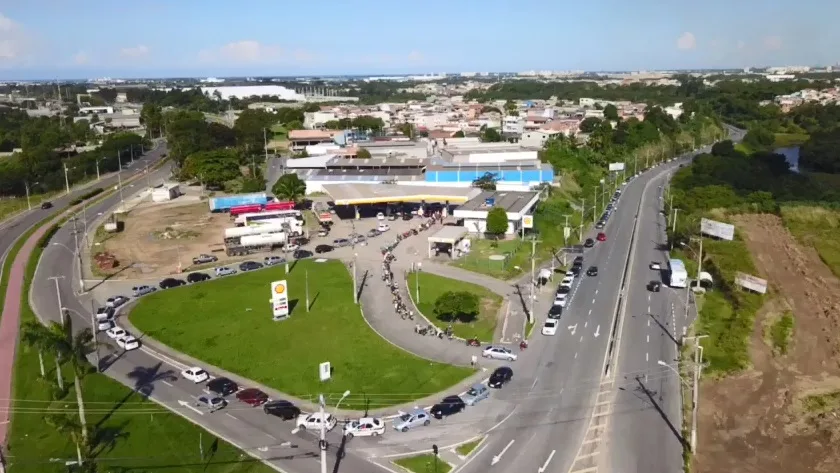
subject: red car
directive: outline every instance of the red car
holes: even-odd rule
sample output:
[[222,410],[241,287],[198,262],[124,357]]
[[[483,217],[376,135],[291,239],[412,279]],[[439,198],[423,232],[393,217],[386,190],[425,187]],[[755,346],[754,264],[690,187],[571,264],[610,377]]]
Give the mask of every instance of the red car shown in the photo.
[[258,407],[268,402],[269,398],[267,394],[258,389],[254,388],[248,388],[240,391],[236,394],[236,398],[241,401],[249,405],[254,407]]
[[605,233],[602,232],[597,234],[597,239],[599,242],[603,242],[606,241],[606,237]]

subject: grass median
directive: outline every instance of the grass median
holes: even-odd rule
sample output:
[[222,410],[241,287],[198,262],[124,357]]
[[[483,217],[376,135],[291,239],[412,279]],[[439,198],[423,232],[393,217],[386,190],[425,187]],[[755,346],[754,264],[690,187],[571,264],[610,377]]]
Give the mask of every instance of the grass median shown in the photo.
[[[333,404],[345,389],[352,393],[341,405],[349,409],[380,408],[408,402],[445,390],[473,373],[471,369],[449,366],[418,358],[388,343],[368,326],[352,299],[352,282],[346,269],[340,262],[305,260],[292,265],[290,274],[286,275],[283,265],[179,288],[158,292],[144,298],[131,310],[130,320],[140,331],[176,350],[301,399],[316,401],[318,393],[325,393]],[[270,302],[270,282],[284,279],[288,281],[291,316],[283,322],[273,322]],[[318,369],[321,362],[330,362],[334,370],[328,383],[319,382]],[[305,291],[307,273],[311,298],[311,312],[306,312]]]
[[408,286],[412,297],[421,312],[440,328],[445,328],[450,322],[438,319],[434,311],[435,301],[443,294],[450,291],[461,291],[473,293],[479,297],[479,305],[480,311],[477,318],[471,322],[452,321],[453,330],[455,335],[464,338],[478,337],[480,341],[493,341],[498,318],[498,313],[503,301],[502,297],[483,287],[478,285],[420,271],[419,276],[420,302],[417,304],[416,293],[418,273],[409,273]]
[[403,458],[394,461],[393,463],[410,472],[417,473],[447,473],[453,469],[451,465],[432,454],[425,454]]

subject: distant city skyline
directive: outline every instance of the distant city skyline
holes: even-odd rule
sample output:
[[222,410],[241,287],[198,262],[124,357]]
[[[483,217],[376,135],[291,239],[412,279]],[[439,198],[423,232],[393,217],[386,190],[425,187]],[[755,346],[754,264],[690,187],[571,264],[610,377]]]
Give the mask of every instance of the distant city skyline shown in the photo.
[[780,0],[710,0],[688,4],[664,4],[659,0],[600,0],[570,4],[541,0],[427,1],[420,4],[397,7],[383,0],[284,2],[257,0],[242,3],[150,0],[141,4],[91,0],[82,4],[52,0],[31,0],[0,5],[0,80],[256,76],[369,75],[546,70],[576,70],[597,71],[714,69],[793,65],[834,65],[840,56],[840,32],[831,24],[840,14],[840,3],[827,0],[808,0],[793,7]]

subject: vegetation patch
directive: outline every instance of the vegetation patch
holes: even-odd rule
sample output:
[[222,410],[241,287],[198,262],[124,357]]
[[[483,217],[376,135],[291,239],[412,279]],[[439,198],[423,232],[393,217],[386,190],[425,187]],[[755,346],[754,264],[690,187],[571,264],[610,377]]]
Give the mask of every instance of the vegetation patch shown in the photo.
[[[290,274],[285,275],[284,265],[155,293],[140,300],[130,313],[131,322],[143,333],[179,351],[301,399],[316,401],[318,393],[328,390],[329,400],[334,403],[346,389],[353,393],[341,405],[348,408],[382,408],[406,402],[445,390],[471,374],[474,370],[435,363],[415,357],[385,341],[370,328],[353,302],[352,283],[346,268],[339,262],[299,261],[292,265]],[[290,317],[281,323],[273,321],[269,299],[271,281],[288,280]],[[328,387],[318,379],[319,363],[330,361],[334,370]],[[306,310],[306,282],[308,278],[311,311]]]
[[818,253],[820,258],[831,270],[836,276],[840,277],[840,211],[835,209],[816,206],[802,205],[781,206],[781,216],[785,225],[802,245],[806,247],[813,247]]
[[456,447],[457,454],[463,456],[467,456],[473,452],[477,447],[484,440],[483,437],[478,439],[462,444]]
[[451,263],[460,268],[502,279],[509,279],[522,273],[526,268],[530,269],[531,243],[514,237],[514,239],[500,241],[483,239],[473,240],[471,244],[470,252]]
[[773,320],[768,329],[768,334],[773,347],[774,353],[781,355],[786,355],[788,351],[789,345],[792,338],[794,327],[794,318],[791,312],[787,311],[780,316]]
[[814,414],[820,414],[834,411],[840,408],[840,391],[834,391],[825,393],[808,395],[802,399],[802,407],[807,413]]
[[[483,341],[493,341],[498,318],[498,314],[503,300],[501,296],[479,285],[452,279],[421,271],[409,274],[408,285],[412,297],[420,311],[428,318],[439,327],[444,328],[451,324],[455,335],[467,339],[475,337]],[[451,302],[459,304],[457,308],[449,308],[449,298],[446,294],[455,294],[464,293],[475,298],[475,308],[477,312],[473,315],[450,316],[461,307],[462,296]],[[419,276],[419,303],[417,298],[418,278]],[[471,301],[463,301],[465,305],[470,305]]]
[[392,463],[410,472],[417,473],[447,473],[453,469],[451,465],[432,454],[425,454],[398,459]]

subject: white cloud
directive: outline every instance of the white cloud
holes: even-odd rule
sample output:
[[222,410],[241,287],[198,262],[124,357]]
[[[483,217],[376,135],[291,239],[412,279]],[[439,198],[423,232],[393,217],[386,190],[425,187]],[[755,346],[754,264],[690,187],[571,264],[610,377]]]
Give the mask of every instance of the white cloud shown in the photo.
[[737,43],[737,49],[740,50],[744,50],[746,47],[746,42],[742,40],[739,40]]
[[142,58],[148,56],[150,50],[147,46],[143,45],[139,45],[134,47],[129,47],[120,49],[119,54],[120,58],[131,59],[135,59]]
[[83,51],[79,51],[73,56],[72,60],[75,65],[86,65],[91,62],[91,58],[87,53]]
[[9,66],[16,65],[27,59],[32,48],[33,44],[32,39],[20,25],[11,19],[0,13],[0,66]]
[[[227,64],[267,64],[276,63],[284,58],[284,52],[282,48],[276,45],[268,45],[252,40],[244,40],[226,44],[216,49],[207,49],[199,52],[199,59],[203,62],[207,62]],[[292,57],[303,58],[308,57],[306,52],[302,51],[296,51]]]
[[763,42],[765,49],[775,51],[781,49],[783,45],[782,39],[777,36],[768,36],[763,39]]
[[408,62],[413,63],[419,63],[423,62],[425,58],[423,54],[421,52],[417,51],[412,51],[408,54],[407,58]]
[[690,50],[696,48],[696,39],[693,33],[689,32],[684,32],[677,40],[677,48],[681,50]]

